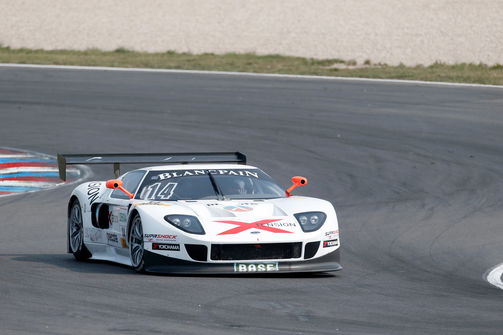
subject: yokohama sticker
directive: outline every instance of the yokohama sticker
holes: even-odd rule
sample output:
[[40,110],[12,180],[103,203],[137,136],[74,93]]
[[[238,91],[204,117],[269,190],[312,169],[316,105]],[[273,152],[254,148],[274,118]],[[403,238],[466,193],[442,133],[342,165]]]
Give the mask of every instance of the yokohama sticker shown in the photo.
[[169,244],[157,243],[153,243],[152,245],[152,249],[155,250],[161,250],[176,251],[180,251],[180,245],[178,244]]
[[323,241],[323,246],[324,248],[329,247],[334,247],[339,245],[338,239],[333,239],[335,240],[331,240]]
[[279,267],[277,262],[272,262],[274,263],[234,263],[234,272],[250,273],[259,272],[272,272],[279,271]]

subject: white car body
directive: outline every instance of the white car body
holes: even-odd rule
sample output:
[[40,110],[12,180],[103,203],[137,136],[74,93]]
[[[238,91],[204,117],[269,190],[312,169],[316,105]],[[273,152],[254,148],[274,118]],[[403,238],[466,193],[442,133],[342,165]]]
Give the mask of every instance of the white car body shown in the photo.
[[[261,272],[275,273],[282,272],[321,272],[341,270],[339,253],[340,243],[338,222],[334,208],[330,202],[315,198],[295,195],[271,199],[207,199],[197,200],[157,201],[137,199],[138,193],[134,198],[118,199],[116,190],[106,187],[106,181],[94,181],[84,183],[75,188],[71,195],[68,210],[68,251],[72,253],[70,217],[73,205],[77,199],[82,209],[83,244],[90,254],[90,259],[104,260],[132,266],[130,235],[131,222],[136,215],[140,215],[143,232],[144,270],[150,272],[181,273],[233,273],[237,274]],[[143,168],[133,171],[145,171],[144,178],[151,173],[166,171],[198,171],[231,171],[239,173],[258,169],[250,165],[228,164],[178,164]],[[168,215],[185,215],[197,218],[204,229],[204,234],[196,234],[181,230],[164,219]],[[294,213],[321,212],[327,216],[319,230],[305,233]],[[127,190],[134,194],[142,183],[142,179],[136,190]],[[123,179],[132,171],[121,176],[119,180]]]

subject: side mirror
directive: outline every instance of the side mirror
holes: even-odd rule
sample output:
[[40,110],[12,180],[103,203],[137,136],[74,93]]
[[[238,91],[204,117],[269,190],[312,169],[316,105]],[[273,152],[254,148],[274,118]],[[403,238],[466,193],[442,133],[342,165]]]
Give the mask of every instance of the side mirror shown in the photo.
[[129,197],[131,200],[134,196],[135,195],[129,192],[122,186],[123,184],[122,180],[112,179],[111,180],[107,180],[106,185],[107,188],[114,189],[119,189],[129,196]]
[[293,185],[285,191],[286,195],[289,197],[291,196],[291,192],[297,187],[302,186],[304,186],[308,184],[307,178],[300,176],[296,176],[292,178]]

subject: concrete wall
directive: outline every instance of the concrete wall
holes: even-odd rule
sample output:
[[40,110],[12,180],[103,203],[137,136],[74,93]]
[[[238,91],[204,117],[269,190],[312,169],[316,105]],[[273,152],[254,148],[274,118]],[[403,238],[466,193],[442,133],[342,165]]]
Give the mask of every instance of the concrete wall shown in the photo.
[[503,63],[503,0],[125,0],[0,0],[0,43],[14,48],[73,49],[97,48],[111,51],[119,47],[147,51],[173,51],[199,53],[254,52],[261,55],[274,53],[319,58],[355,59],[360,63],[367,59],[390,64],[428,64],[438,61],[450,63],[466,62]]

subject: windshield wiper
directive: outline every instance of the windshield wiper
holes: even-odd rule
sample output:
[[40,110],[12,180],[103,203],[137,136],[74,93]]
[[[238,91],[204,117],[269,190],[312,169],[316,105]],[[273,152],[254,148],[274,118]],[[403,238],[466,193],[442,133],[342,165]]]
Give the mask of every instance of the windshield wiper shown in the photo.
[[207,172],[210,179],[215,192],[219,198],[219,200],[227,200],[227,199],[218,185],[215,180],[211,173],[208,170]]

